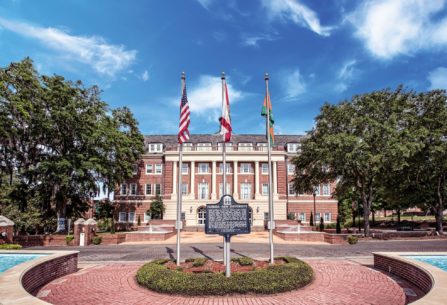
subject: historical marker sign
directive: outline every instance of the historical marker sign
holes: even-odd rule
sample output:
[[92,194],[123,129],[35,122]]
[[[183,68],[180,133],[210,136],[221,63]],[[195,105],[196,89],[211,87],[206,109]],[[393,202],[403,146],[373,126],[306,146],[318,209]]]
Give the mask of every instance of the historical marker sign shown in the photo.
[[239,234],[246,234],[250,233],[250,228],[249,209],[248,204],[241,204],[236,202],[231,195],[224,195],[217,204],[206,204],[205,231],[206,234],[232,235]]

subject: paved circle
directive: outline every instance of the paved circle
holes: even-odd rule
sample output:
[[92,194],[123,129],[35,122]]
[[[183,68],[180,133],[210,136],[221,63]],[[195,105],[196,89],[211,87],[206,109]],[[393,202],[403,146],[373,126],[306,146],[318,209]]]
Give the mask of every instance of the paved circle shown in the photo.
[[406,303],[406,298],[402,287],[393,279],[378,271],[351,261],[330,259],[311,259],[306,261],[314,268],[315,277],[313,282],[304,288],[290,292],[267,296],[244,295],[217,297],[187,297],[159,294],[141,287],[136,283],[135,274],[141,264],[134,263],[120,264],[116,263],[100,265],[93,265],[73,274],[57,279],[40,289],[38,296],[45,301],[55,304],[155,304],[171,305],[178,304],[199,304],[240,305],[251,304],[255,305],[270,304],[304,304],[308,305],[337,304],[360,304],[397,305]]

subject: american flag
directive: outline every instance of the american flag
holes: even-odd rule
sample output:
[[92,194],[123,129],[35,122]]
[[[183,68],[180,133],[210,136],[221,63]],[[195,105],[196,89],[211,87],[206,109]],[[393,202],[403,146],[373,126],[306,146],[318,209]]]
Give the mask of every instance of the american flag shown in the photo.
[[223,141],[228,143],[231,139],[232,129],[231,124],[230,111],[229,107],[230,107],[229,101],[228,92],[226,81],[224,81],[224,92],[225,96],[222,107],[222,115],[219,119],[220,123],[220,132],[223,136]]
[[181,101],[180,106],[180,120],[179,127],[178,140],[179,144],[181,144],[186,141],[189,140],[190,136],[188,128],[189,127],[190,119],[190,112],[188,104],[187,96],[186,91],[186,83],[184,83]]

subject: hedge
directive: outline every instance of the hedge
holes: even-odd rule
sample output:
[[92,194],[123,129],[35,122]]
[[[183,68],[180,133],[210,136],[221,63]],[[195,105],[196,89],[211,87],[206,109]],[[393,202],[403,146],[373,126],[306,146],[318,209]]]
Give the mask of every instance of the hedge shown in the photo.
[[306,263],[295,258],[285,257],[285,264],[270,266],[264,269],[257,269],[253,271],[245,272],[233,272],[230,278],[226,278],[224,273],[190,273],[169,269],[165,266],[166,260],[159,260],[143,265],[138,271],[136,277],[139,284],[145,287],[158,292],[171,294],[192,295],[224,295],[233,293],[246,294],[244,293],[269,294],[290,291],[304,286],[313,280],[313,272],[310,266]]
[[22,246],[18,244],[1,244],[0,246],[0,250],[17,250],[22,249]]

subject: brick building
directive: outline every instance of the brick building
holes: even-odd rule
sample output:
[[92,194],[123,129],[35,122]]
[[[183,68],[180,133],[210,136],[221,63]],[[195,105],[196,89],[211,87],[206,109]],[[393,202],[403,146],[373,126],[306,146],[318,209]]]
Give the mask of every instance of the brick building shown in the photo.
[[[139,216],[142,224],[147,223],[150,219],[146,212],[156,194],[161,194],[166,209],[163,220],[175,220],[177,193],[182,192],[182,211],[187,227],[192,229],[204,227],[205,217],[205,204],[216,203],[222,195],[223,188],[222,144],[220,135],[192,135],[190,141],[183,146],[182,188],[178,191],[178,144],[176,135],[152,135],[145,137],[146,152],[135,167],[133,177],[121,185],[115,192],[115,199],[118,223],[127,223],[136,224]],[[264,135],[232,135],[232,143],[227,143],[227,192],[232,195],[237,202],[250,204],[252,225],[258,228],[264,227],[265,221],[268,217],[268,182],[267,145]],[[304,223],[308,222],[314,205],[314,194],[294,194],[291,183],[294,173],[294,167],[290,160],[300,151],[300,140],[303,136],[295,135],[277,135],[275,139],[276,143],[272,150],[274,216],[275,220],[286,220],[288,213],[292,213]],[[322,216],[326,222],[334,222],[337,216],[337,201],[331,196],[336,184],[325,184],[317,187],[315,199],[317,219]]]

